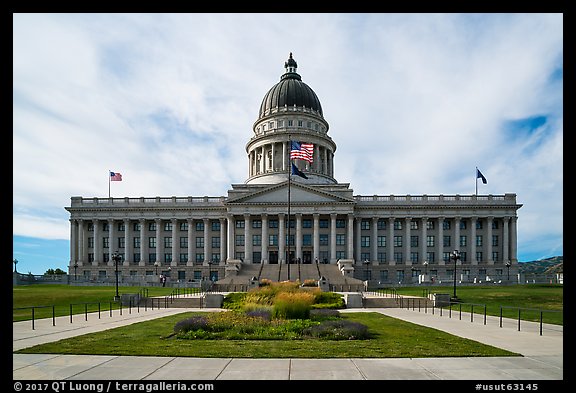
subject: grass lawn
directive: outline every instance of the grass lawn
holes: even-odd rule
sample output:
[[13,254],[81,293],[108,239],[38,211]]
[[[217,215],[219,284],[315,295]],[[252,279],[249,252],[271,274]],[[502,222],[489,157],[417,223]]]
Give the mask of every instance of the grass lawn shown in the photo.
[[[543,323],[563,325],[563,284],[529,284],[527,285],[508,285],[457,286],[456,293],[461,302],[485,305],[487,315],[500,316],[500,306],[503,306],[502,313],[503,317],[518,319],[518,308],[521,308],[521,320],[539,321],[540,315],[539,310],[547,310],[552,312],[543,312]],[[434,286],[430,287],[406,287],[396,288],[399,295],[425,296],[425,289],[433,293],[444,293],[453,294],[453,286],[443,287]],[[483,314],[483,308],[474,306],[474,312]],[[462,311],[469,312],[472,307],[463,305]],[[452,305],[453,310],[458,310],[459,305]]]
[[[120,307],[113,301],[116,291],[115,286],[79,286],[48,284],[32,284],[34,285],[13,286],[13,308],[37,306],[54,306],[55,316],[70,315],[70,304],[73,304],[72,310],[73,314],[84,313],[85,309],[84,303],[88,303],[88,312],[98,311],[98,303],[100,303],[101,311],[109,310],[111,301],[113,309]],[[169,295],[173,289],[168,287],[147,287],[150,297]],[[31,309],[13,310],[13,322],[31,319]],[[35,318],[52,318],[52,307],[35,309]],[[128,293],[134,294],[139,292],[142,287],[131,287],[119,286],[119,294]]]
[[174,326],[178,321],[199,313],[184,312],[180,314],[135,324],[40,345],[18,351],[16,353],[44,353],[160,356],[246,358],[377,358],[400,357],[447,357],[470,356],[520,356],[511,352],[474,341],[458,337],[444,332],[403,321],[377,313],[343,313],[342,318],[359,322],[367,325],[372,335],[372,339],[362,340],[336,341],[316,339],[278,340],[197,340],[176,338],[172,333]]

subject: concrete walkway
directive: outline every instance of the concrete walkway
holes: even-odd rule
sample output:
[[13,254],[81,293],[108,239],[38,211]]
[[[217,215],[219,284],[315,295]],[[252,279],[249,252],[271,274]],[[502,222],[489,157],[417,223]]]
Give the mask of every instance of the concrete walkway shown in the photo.
[[[521,331],[517,330],[517,321],[507,319],[500,328],[498,318],[488,317],[485,326],[482,316],[474,316],[472,323],[470,314],[442,314],[408,309],[389,308],[343,309],[342,312],[377,312],[414,323],[445,331],[452,334],[519,353],[521,357],[389,358],[305,359],[263,359],[111,356],[101,355],[13,354],[13,380],[251,380],[493,380],[563,380],[563,326],[546,325],[541,336],[538,324],[522,322]],[[13,350],[93,332],[109,329],[133,323],[189,311],[212,311],[216,309],[189,309],[175,308],[148,310],[141,309],[137,312],[134,308],[130,313],[125,308],[121,316],[116,310],[111,318],[108,313],[92,313],[87,316],[75,314],[73,324],[68,317],[57,317],[54,326],[51,318],[36,321],[34,331],[30,321],[13,323]]]

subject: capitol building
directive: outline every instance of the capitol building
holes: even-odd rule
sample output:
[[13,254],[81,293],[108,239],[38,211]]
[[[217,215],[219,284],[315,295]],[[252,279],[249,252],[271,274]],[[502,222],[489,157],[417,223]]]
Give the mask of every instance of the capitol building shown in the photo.
[[[318,96],[303,80],[291,53],[285,64],[285,72],[263,97],[251,135],[246,135],[247,178],[242,183],[232,184],[225,196],[177,196],[106,198],[73,196],[67,210],[70,215],[70,259],[69,272],[73,280],[97,282],[113,282],[118,267],[121,283],[153,283],[163,274],[172,283],[195,282],[208,279],[215,283],[247,284],[251,280],[267,277],[293,280],[318,279],[322,276],[336,282],[335,274],[350,283],[365,282],[379,286],[450,282],[456,274],[460,282],[504,281],[518,274],[517,247],[517,211],[522,205],[517,203],[515,194],[491,195],[401,195],[387,194],[355,195],[350,183],[339,183],[334,172],[337,144],[329,135],[329,126]],[[458,250],[458,258],[454,258],[453,250]],[[299,157],[294,153],[308,153]]]

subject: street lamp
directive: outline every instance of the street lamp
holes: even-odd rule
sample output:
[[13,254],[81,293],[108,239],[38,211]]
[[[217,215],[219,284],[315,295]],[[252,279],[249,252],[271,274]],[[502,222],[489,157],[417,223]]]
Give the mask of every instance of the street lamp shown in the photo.
[[369,276],[368,271],[369,273],[369,268],[370,261],[367,259],[363,261],[363,263],[365,266],[365,276],[367,282],[369,278]]
[[17,259],[13,259],[14,269],[15,274],[17,271],[16,266],[18,262],[18,261]]
[[460,258],[460,255],[458,250],[454,250],[450,255],[450,258],[454,260],[454,269],[453,273],[454,279],[453,284],[454,282],[454,290],[453,297],[455,301],[457,299],[456,292],[456,270],[457,262]]
[[77,272],[78,264],[76,261],[73,266],[74,268],[74,280],[77,281]]
[[159,264],[156,260],[156,262],[154,262],[155,270],[155,275],[158,275],[158,268]]
[[428,261],[424,261],[423,264],[425,268],[425,274],[427,277],[427,271]]
[[119,302],[120,298],[118,290],[118,263],[121,259],[121,257],[118,253],[118,251],[115,251],[112,256],[112,260],[113,260],[115,264],[116,286],[116,294],[114,300]]
[[510,281],[510,270],[511,262],[509,261],[507,261],[505,265],[507,268],[507,281]]

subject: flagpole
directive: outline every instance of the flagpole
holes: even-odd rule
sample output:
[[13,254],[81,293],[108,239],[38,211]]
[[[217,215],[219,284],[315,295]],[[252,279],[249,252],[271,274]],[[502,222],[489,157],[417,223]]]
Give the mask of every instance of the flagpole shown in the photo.
[[110,176],[111,171],[109,170],[108,174],[109,186],[109,196],[108,196],[110,199],[111,195],[111,190],[110,192],[111,188],[110,186],[111,184],[111,174]]
[[476,189],[475,192],[476,198],[478,195],[478,187],[477,183],[478,177],[478,169],[476,166],[475,181],[475,185]]
[[[288,264],[287,269],[288,277],[288,281],[290,281],[290,243],[290,236],[291,232],[290,230],[291,226],[290,217],[291,211],[290,213],[291,199],[291,180],[292,164],[292,160],[290,156],[289,160],[288,181],[288,228],[287,251],[287,262]],[[292,147],[291,140],[291,135],[289,135],[289,147],[291,152]]]

